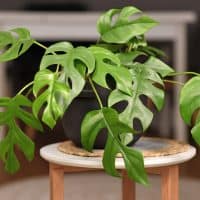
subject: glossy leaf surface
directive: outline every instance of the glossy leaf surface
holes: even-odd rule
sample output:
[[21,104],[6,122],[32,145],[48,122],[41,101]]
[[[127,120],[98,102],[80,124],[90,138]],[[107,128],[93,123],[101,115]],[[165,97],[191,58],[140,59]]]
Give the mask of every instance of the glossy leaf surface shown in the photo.
[[95,82],[99,85],[105,88],[109,88],[109,87],[106,81],[106,76],[108,75],[112,76],[116,83],[116,88],[117,88],[122,91],[129,94],[130,93],[131,85],[132,80],[130,72],[125,68],[121,66],[119,58],[114,54],[110,51],[101,47],[98,47],[94,46],[89,48],[90,51],[94,54],[96,61],[96,67],[94,73],[92,74],[92,78],[94,82]]
[[[156,86],[155,84],[160,84],[158,85],[164,86],[163,82],[160,75],[166,75],[172,72],[173,70],[165,64],[159,61],[155,58],[151,58],[143,64],[137,63],[133,63],[133,61],[141,52],[129,52],[131,53],[123,54],[119,55],[122,63],[128,67],[132,75],[132,80],[133,82],[131,95],[125,94],[118,90],[114,90],[110,95],[108,101],[108,106],[112,106],[117,103],[124,101],[129,102],[124,110],[120,115],[120,119],[128,124],[132,126],[134,119],[138,119],[141,123],[144,132],[148,128],[151,123],[153,118],[153,114],[147,106],[142,102],[141,98],[143,95],[151,99],[154,104],[159,111],[162,109],[164,101],[164,91]],[[157,61],[154,66],[152,63],[152,59]]]
[[[46,50],[45,54],[42,59],[40,66],[40,69],[44,69],[49,67],[53,65],[59,65],[62,67],[61,74],[59,79],[65,83],[69,88],[70,86],[70,101],[72,101],[82,90],[85,84],[85,75],[87,74],[82,74],[79,69],[80,65],[86,69],[87,73],[88,74],[92,73],[95,67],[95,61],[94,57],[90,51],[85,47],[79,47],[75,48],[70,44],[72,43],[65,42],[61,42],[55,44],[51,46]],[[78,65],[77,61],[79,61]]]
[[[101,35],[101,39],[106,42],[111,43],[125,43],[132,39],[135,36],[141,35],[143,34],[152,28],[157,25],[157,22],[151,18],[147,16],[141,16],[136,19],[131,19],[132,15],[137,14],[142,12],[138,9],[134,7],[130,6],[120,9],[112,9],[108,11],[99,18],[97,25],[98,30]],[[114,22],[113,18],[116,17],[115,21]]]
[[28,30],[24,28],[16,28],[6,32],[4,31],[0,32],[0,50],[2,50],[2,52],[0,55],[0,62],[3,62],[15,59],[16,58],[17,58],[28,50],[31,45],[33,44],[34,40],[31,38],[29,30]]
[[162,61],[159,59],[155,57],[151,56],[145,63],[145,66],[150,68],[156,72],[162,76],[160,77],[164,77],[163,78],[169,75],[170,73],[174,72],[174,69],[173,69],[166,64]]
[[[194,77],[187,82],[182,89],[180,95],[180,112],[183,119],[188,125],[192,125],[193,127],[191,131],[193,137],[195,141],[199,144],[200,144],[200,117],[199,113],[200,105],[200,90],[196,88],[198,88],[200,84],[200,76],[196,76],[198,77]],[[193,124],[192,121],[193,117],[195,114],[196,111],[196,115]]]
[[5,138],[0,141],[0,156],[1,160],[5,163],[5,168],[8,172],[13,173],[17,171],[19,169],[20,165],[18,160],[14,152],[14,147],[15,145],[19,147],[19,148],[24,154],[29,161],[33,159],[34,153],[34,143],[25,135],[16,122],[17,118],[18,119],[24,122],[28,125],[32,127],[41,131],[43,130],[41,123],[34,117],[32,113],[30,113],[23,108],[27,108],[31,107],[32,103],[31,101],[26,98],[27,97],[20,95],[18,95],[13,98],[1,98],[0,101],[0,107],[3,107],[5,111],[1,112],[0,113],[0,125],[6,125],[8,129],[8,131],[5,137]]
[[50,70],[46,69],[39,71],[36,75],[34,81],[33,92],[36,98],[33,104],[33,112],[36,117],[38,117],[39,112],[43,107],[44,109],[42,116],[42,121],[46,124],[51,128],[55,126],[57,119],[63,115],[65,110],[69,104],[70,98],[70,92],[69,87],[67,87],[65,83],[61,82],[59,79],[58,73],[51,72]]
[[107,128],[108,136],[104,152],[103,161],[104,168],[106,172],[114,176],[120,176],[115,168],[115,158],[117,153],[121,153],[123,157],[125,164],[129,177],[138,182],[143,184],[147,184],[147,179],[146,174],[144,168],[143,157],[141,153],[137,151],[130,147],[128,147],[120,141],[120,135],[125,134],[133,133],[133,130],[128,126],[119,120],[118,113],[114,109],[110,108],[104,108],[92,111],[86,114],[81,126],[81,134],[82,144],[84,148],[90,151],[92,150],[96,137],[103,128]]

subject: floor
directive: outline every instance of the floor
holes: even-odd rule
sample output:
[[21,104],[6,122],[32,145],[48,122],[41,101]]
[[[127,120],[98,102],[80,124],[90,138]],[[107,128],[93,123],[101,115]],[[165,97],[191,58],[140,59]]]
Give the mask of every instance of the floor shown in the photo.
[[[121,184],[120,179],[111,177],[102,173],[91,173],[89,174],[82,174],[74,175],[70,174],[65,176],[65,199],[76,200],[94,200],[92,199],[99,200],[121,200]],[[15,199],[16,200],[49,200],[49,182],[48,176],[40,176],[38,177],[30,178],[16,181],[4,185],[0,187],[0,195],[1,199],[11,200]],[[137,184],[137,199],[140,200],[147,200],[160,200],[160,181],[159,177],[155,176],[150,176],[150,186],[146,187]],[[198,179],[184,178],[182,177],[180,181],[180,200],[197,200],[196,196],[199,196],[200,181]]]

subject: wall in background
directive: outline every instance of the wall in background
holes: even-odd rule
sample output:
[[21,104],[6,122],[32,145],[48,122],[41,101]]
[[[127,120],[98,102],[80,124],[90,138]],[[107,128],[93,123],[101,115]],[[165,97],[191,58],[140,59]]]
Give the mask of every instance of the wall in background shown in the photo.
[[16,0],[8,0],[1,2],[1,5],[0,10],[7,9],[7,10],[14,9],[22,9],[28,5],[29,4],[39,4],[43,3],[47,5],[54,4],[79,3],[87,5],[88,9],[93,10],[102,10],[107,9],[112,7],[116,7],[120,6],[129,5],[131,4],[140,7],[141,9],[150,10],[191,10],[200,11],[200,1],[198,0],[189,0],[191,1],[185,0],[161,1],[159,0],[95,0],[55,0]]

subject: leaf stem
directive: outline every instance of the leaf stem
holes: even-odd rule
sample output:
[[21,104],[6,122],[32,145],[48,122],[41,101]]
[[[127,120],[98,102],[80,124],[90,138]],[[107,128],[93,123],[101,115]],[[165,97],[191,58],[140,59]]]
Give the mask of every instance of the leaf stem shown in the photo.
[[131,52],[132,48],[133,48],[133,44],[132,43],[129,45],[128,46],[127,52]]
[[163,81],[165,82],[174,84],[183,86],[184,84],[180,82],[171,80],[164,79]]
[[94,93],[96,97],[99,104],[100,108],[103,108],[103,105],[101,100],[96,89],[90,76],[88,76],[88,79]]
[[200,74],[195,72],[185,71],[187,72],[177,72],[171,73],[167,76],[172,76],[185,75],[192,75],[199,76]]
[[[41,47],[46,50],[48,47],[47,47],[40,43],[36,41],[34,41],[35,44]],[[57,64],[56,68],[56,72],[57,74],[59,70],[59,66],[61,65]],[[53,52],[53,55],[55,55],[57,54]]]
[[47,48],[47,47],[40,43],[36,41],[34,41],[35,44],[46,50]]
[[17,94],[18,95],[19,95],[25,91],[23,90],[25,90],[32,85],[33,85],[34,81],[33,81],[29,83],[22,88]]

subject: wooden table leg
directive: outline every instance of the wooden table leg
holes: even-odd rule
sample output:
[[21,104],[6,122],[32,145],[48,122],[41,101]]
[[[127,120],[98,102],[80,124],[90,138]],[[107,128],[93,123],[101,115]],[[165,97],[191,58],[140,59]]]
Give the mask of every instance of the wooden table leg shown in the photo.
[[135,192],[136,194],[135,187],[135,182],[134,182],[131,180],[129,178],[125,170],[123,170],[122,173],[122,200],[135,200]]
[[179,198],[179,169],[178,165],[174,165],[176,166],[171,166],[163,168],[161,171],[162,187],[161,189],[162,193],[162,200],[178,200]]
[[62,166],[51,163],[49,165],[50,184],[50,199],[53,200],[64,200],[64,168]]

